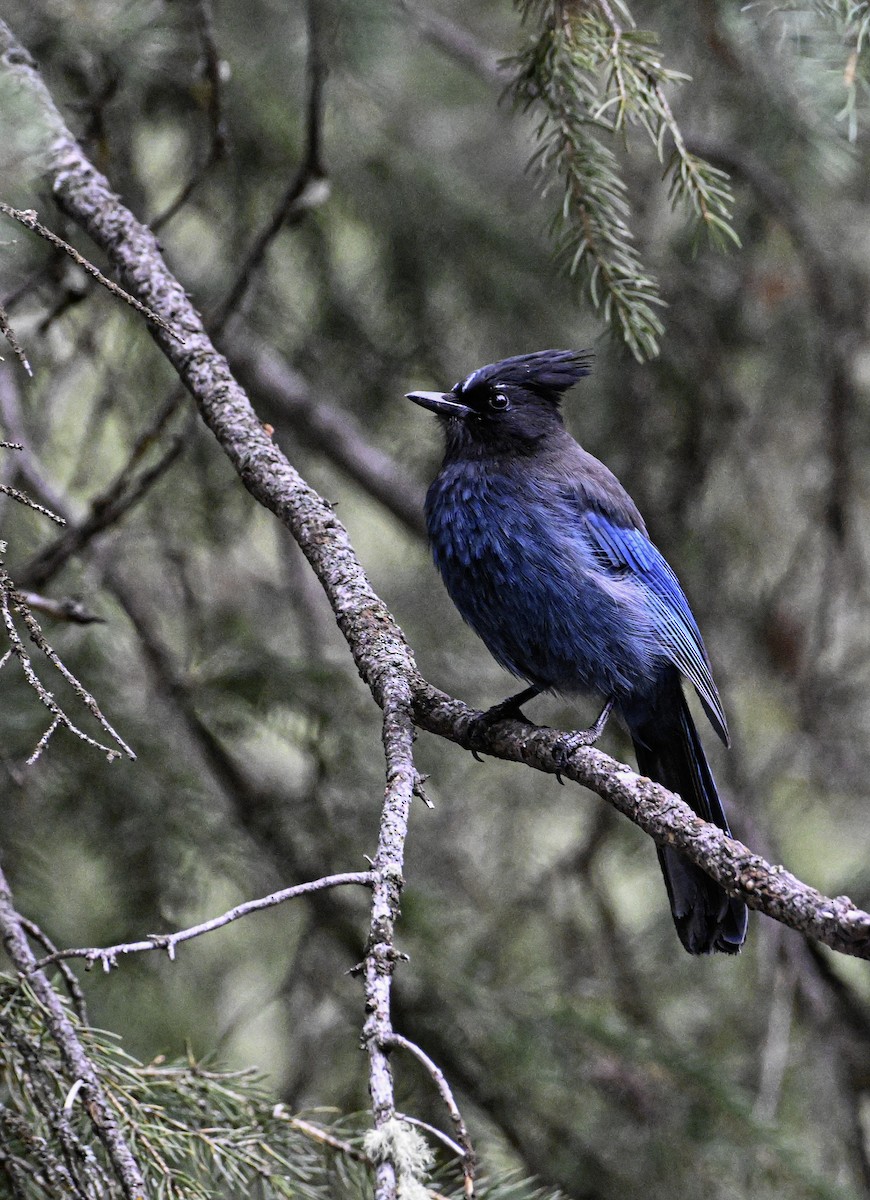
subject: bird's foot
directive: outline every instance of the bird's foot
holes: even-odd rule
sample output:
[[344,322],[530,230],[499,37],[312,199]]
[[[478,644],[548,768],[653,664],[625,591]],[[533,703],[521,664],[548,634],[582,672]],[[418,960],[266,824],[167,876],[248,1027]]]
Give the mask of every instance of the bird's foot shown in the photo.
[[[507,719],[526,720],[522,711],[522,705],[540,694],[539,689],[531,686],[495,705],[474,719],[470,724],[469,731],[472,737],[479,736],[486,732],[492,725]],[[480,752],[472,746],[471,752],[476,761],[481,762]]]
[[593,745],[599,740],[605,729],[614,705],[614,699],[609,699],[593,724],[587,729],[570,733],[561,738],[554,748],[554,757],[557,763],[556,777],[563,784],[560,771],[565,768],[574,752],[579,748]]

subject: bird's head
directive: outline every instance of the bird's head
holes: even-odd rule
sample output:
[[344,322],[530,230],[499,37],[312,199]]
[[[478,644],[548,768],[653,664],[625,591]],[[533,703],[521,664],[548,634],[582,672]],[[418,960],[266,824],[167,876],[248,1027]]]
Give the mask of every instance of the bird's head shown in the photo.
[[503,360],[480,368],[445,393],[420,391],[407,394],[407,398],[438,415],[444,426],[449,453],[480,449],[529,452],[551,433],[562,428],[560,404],[562,394],[592,370],[590,352],[567,350],[545,350]]

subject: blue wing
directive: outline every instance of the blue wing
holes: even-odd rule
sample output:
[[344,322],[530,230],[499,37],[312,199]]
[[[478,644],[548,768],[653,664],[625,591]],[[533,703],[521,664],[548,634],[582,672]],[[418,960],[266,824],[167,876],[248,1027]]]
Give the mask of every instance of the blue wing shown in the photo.
[[599,557],[615,570],[629,572],[647,591],[655,628],[667,656],[696,689],[713,727],[725,744],[729,744],[726,718],[717,689],[713,680],[709,660],[699,631],[677,577],[661,554],[641,529],[616,524],[599,512],[591,511],[584,517],[595,550]]

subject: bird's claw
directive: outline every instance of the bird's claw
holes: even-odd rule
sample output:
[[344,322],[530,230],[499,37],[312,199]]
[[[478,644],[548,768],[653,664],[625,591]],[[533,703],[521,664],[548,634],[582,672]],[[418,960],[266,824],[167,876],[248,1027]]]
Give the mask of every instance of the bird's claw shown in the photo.
[[[529,688],[518,694],[512,696],[488,709],[474,718],[469,724],[468,730],[472,739],[481,736],[493,725],[501,721],[511,719],[523,721],[529,724],[522,711],[522,704],[531,699],[538,694],[536,688]],[[476,761],[483,762],[479,750],[472,745],[471,752]]]
[[612,699],[607,702],[594,723],[587,729],[573,732],[562,736],[553,748],[553,755],[556,765],[556,777],[560,783],[564,783],[561,777],[561,772],[566,768],[571,757],[577,749],[594,745],[599,739],[603,733],[613,708],[614,703]]

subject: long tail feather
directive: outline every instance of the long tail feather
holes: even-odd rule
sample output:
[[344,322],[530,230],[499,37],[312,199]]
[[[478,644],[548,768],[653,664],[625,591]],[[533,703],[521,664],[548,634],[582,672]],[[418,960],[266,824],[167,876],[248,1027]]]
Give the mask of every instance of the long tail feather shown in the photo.
[[[631,730],[640,771],[680,796],[701,817],[730,833],[720,798],[679,682],[675,680],[674,702],[667,705],[668,718],[664,719],[659,707],[655,719]],[[748,915],[745,904],[729,895],[699,867],[669,847],[658,847],[658,853],[675,925],[682,944],[690,954],[699,955],[718,951],[731,954],[738,953],[745,939]]]

